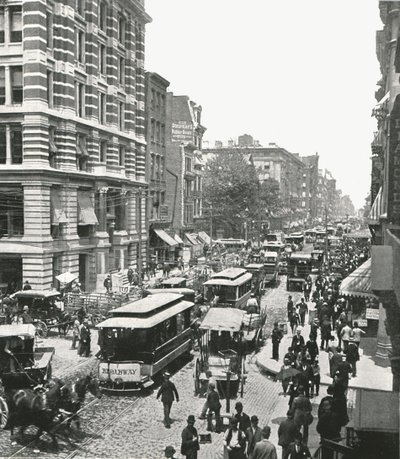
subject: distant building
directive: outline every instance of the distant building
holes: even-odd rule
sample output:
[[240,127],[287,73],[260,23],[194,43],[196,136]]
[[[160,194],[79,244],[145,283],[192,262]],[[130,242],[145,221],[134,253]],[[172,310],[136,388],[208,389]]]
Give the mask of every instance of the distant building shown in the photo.
[[241,147],[253,146],[254,144],[254,140],[252,136],[247,134],[245,134],[238,137],[238,146]]

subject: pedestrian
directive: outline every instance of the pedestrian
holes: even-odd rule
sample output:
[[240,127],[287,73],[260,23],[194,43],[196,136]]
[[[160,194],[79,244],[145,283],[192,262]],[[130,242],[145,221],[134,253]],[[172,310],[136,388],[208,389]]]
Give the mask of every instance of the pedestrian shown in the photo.
[[285,355],[284,358],[284,362],[287,360],[292,367],[295,365],[296,358],[296,354],[295,356],[292,346],[288,347],[288,351]]
[[161,395],[161,400],[163,404],[164,412],[164,423],[166,428],[170,428],[171,421],[170,417],[170,413],[173,401],[175,400],[179,403],[179,396],[176,388],[173,382],[170,381],[170,373],[166,372],[164,374],[164,381],[160,387],[157,394],[157,400]]
[[194,426],[195,420],[195,415],[189,415],[187,419],[187,426],[183,430],[181,436],[182,441],[181,446],[181,454],[188,459],[197,459],[197,453],[200,448],[199,445],[197,430]]
[[321,413],[322,413],[327,405],[326,406],[326,402],[329,402],[329,405],[330,407],[333,401],[334,387],[331,383],[326,389],[327,395],[321,399],[318,409],[318,418],[320,418]]
[[349,381],[350,374],[352,373],[352,368],[350,364],[346,361],[346,355],[342,353],[341,358],[342,356],[342,362],[338,364],[337,370],[334,376],[334,386],[340,386],[344,394],[347,390]]
[[251,425],[250,418],[247,414],[243,412],[243,404],[239,401],[240,402],[236,402],[235,407],[236,412],[233,416],[238,419],[239,423],[239,429],[243,432],[245,432],[250,425]]
[[317,337],[319,326],[319,322],[318,318],[314,318],[310,326],[310,330],[309,339],[311,340],[312,336],[315,342],[316,340],[317,342]]
[[77,311],[77,317],[78,319],[80,324],[82,324],[84,319],[86,315],[86,312],[84,306],[80,306],[82,307]]
[[329,352],[329,357],[330,375],[333,379],[335,375],[339,365],[342,361],[341,347],[331,346]]
[[103,284],[106,290],[107,295],[108,294],[112,293],[112,285],[110,273],[109,275],[108,273],[105,279]]
[[302,436],[300,432],[296,432],[294,440],[289,446],[288,449],[288,454],[287,458],[290,459],[311,459],[312,457],[310,452],[308,448],[302,441]]
[[294,400],[291,408],[293,412],[294,418],[294,422],[300,431],[301,427],[303,431],[302,433],[303,435],[304,444],[308,444],[308,426],[313,422],[312,409],[311,403],[308,397],[305,396],[304,391],[304,387],[300,385],[297,390],[299,394]]
[[81,356],[85,357],[89,357],[90,353],[91,337],[91,333],[89,327],[88,321],[85,317],[82,324],[80,327],[80,332],[79,341],[78,354]]
[[260,442],[256,443],[253,453],[252,459],[277,459],[277,455],[275,446],[269,441],[271,430],[269,426],[265,426],[262,430],[262,434],[263,438]]
[[79,346],[80,332],[80,328],[81,324],[78,318],[79,317],[76,317],[73,324],[72,329],[72,340],[71,349],[75,350],[76,349],[76,345],[78,342],[78,348]]
[[24,324],[29,324],[33,323],[33,320],[29,313],[29,308],[26,304],[23,308],[23,312],[21,316],[22,322]]
[[304,337],[301,334],[302,329],[299,326],[296,331],[296,335],[293,336],[291,346],[292,347],[295,354],[297,356],[298,353],[302,351],[305,345]]
[[344,353],[347,353],[347,349],[350,337],[351,337],[352,329],[350,326],[350,323],[346,323],[342,329],[341,332],[341,338],[343,342],[343,349]]
[[354,341],[358,347],[359,347],[361,339],[361,335],[363,335],[366,333],[360,327],[359,329],[358,323],[356,320],[353,325],[352,334]]
[[306,347],[306,349],[310,357],[310,363],[312,364],[319,353],[318,346],[313,335],[310,334],[310,338],[308,342],[307,340]]
[[[326,439],[335,441],[339,441],[341,437],[340,433],[341,427],[338,416],[332,409],[330,402],[326,401],[324,404],[324,409],[321,411],[316,428],[317,431],[320,435],[321,440]],[[322,459],[333,459],[335,453],[330,448],[326,448],[322,445]]]
[[254,448],[257,442],[261,441],[262,439],[262,435],[260,427],[258,427],[258,418],[256,415],[252,415],[250,421],[251,419],[251,426],[246,429],[245,433],[247,441],[247,457],[248,459],[252,459],[252,456]]
[[288,320],[290,323],[290,319],[294,309],[294,303],[291,295],[289,295],[287,305],[287,314]]
[[293,420],[293,413],[290,409],[287,413],[286,419],[280,423],[278,430],[278,439],[279,437],[278,445],[282,447],[282,459],[288,459],[288,449],[290,444],[294,441],[296,433],[300,432]]
[[329,342],[331,339],[331,324],[330,320],[326,314],[323,318],[321,325],[321,345],[320,349],[323,350],[328,350]]
[[212,372],[209,370],[206,371],[207,383],[207,388],[205,396],[206,396],[206,399],[201,412],[199,419],[206,419],[206,416],[208,408],[208,402],[207,398],[208,394],[210,391],[210,384],[214,384],[213,385],[215,389],[217,388],[217,384],[215,379],[212,375]]
[[292,366],[289,360],[285,358],[282,366],[280,372],[282,375],[282,387],[284,396],[286,397],[288,388],[291,381],[291,376],[285,376],[285,372],[290,373],[288,372],[292,367]]
[[168,458],[172,459],[176,459],[174,455],[175,455],[176,451],[172,446],[167,446],[164,450],[165,457]]
[[215,416],[215,432],[220,434],[221,428],[221,423],[220,412],[221,406],[219,394],[215,391],[215,386],[213,383],[209,383],[209,391],[207,397],[208,412],[207,417],[207,430],[213,432],[212,420],[213,412]]
[[134,277],[134,272],[132,267],[129,267],[128,271],[127,269],[127,276],[129,284],[132,285]]
[[[230,428],[226,431],[224,439],[224,445],[228,451],[228,455],[229,459],[245,459],[246,437],[244,432],[240,430],[238,426],[239,422],[237,418],[233,417],[230,422]],[[255,457],[253,454],[253,459]]]
[[359,352],[357,344],[355,342],[353,337],[350,337],[349,339],[347,352],[346,357],[346,361],[351,365],[352,369],[352,377],[356,377],[357,373],[356,366],[357,361],[360,360]]
[[303,298],[302,297],[300,303],[297,304],[297,308],[299,312],[300,318],[300,322],[302,327],[304,327],[305,323],[305,317],[308,312],[308,306],[306,302],[305,304],[305,299]]
[[300,372],[297,376],[299,383],[299,385],[303,387],[306,397],[309,398],[310,396],[310,388],[312,387],[313,379],[313,372],[305,357],[303,357],[301,362],[301,366],[298,369]]
[[32,290],[32,286],[30,284],[28,280],[26,280],[23,287],[23,291]]
[[311,392],[311,398],[314,397],[314,393],[317,397],[319,395],[320,379],[321,381],[320,374],[320,370],[319,359],[317,355],[314,361],[311,365],[311,369],[313,374]]
[[255,293],[251,293],[251,295],[246,304],[246,312],[249,314],[255,314],[259,313],[259,306]]
[[291,329],[293,335],[295,335],[297,328],[300,324],[300,317],[296,309],[295,310],[294,306],[291,314],[289,318],[289,321]]
[[283,337],[283,332],[279,329],[278,324],[279,326],[278,322],[274,322],[274,327],[272,331],[272,359],[279,361],[279,345]]

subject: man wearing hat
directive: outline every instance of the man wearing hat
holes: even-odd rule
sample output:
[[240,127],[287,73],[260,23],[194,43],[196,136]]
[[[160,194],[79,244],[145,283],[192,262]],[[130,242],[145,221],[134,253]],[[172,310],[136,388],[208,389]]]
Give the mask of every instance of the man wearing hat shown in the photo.
[[300,351],[302,351],[305,345],[305,341],[303,336],[301,334],[302,328],[297,326],[296,335],[293,336],[291,346],[293,349],[296,356]]
[[89,357],[90,353],[91,333],[89,327],[89,323],[87,318],[85,318],[80,328],[80,341],[78,349],[78,352],[80,356]]
[[238,428],[239,420],[235,417],[233,417],[230,422],[230,428],[226,431],[224,439],[224,445],[228,451],[228,455],[229,459],[245,459],[245,454],[246,438],[244,432]]
[[352,377],[356,377],[357,372],[356,371],[356,363],[360,358],[357,344],[354,340],[354,337],[351,336],[349,339],[346,357],[346,361],[351,365],[352,369]]
[[216,414],[215,415],[215,419],[216,423],[215,429],[216,433],[220,433],[221,425],[220,412],[221,406],[219,394],[216,392],[214,383],[210,382],[209,385],[207,396],[208,413],[207,416],[207,431],[213,431],[212,424],[212,413]]
[[283,337],[283,332],[279,329],[278,322],[275,322],[274,325],[271,336],[272,342],[272,359],[279,361],[279,345]]
[[199,444],[197,430],[194,426],[195,420],[195,415],[189,415],[187,419],[187,426],[183,429],[181,437],[182,439],[181,450],[181,454],[185,456],[188,459],[197,459],[197,452],[199,449]]
[[277,454],[275,446],[269,441],[271,430],[269,426],[265,426],[261,431],[263,439],[257,443],[254,449],[252,459],[277,459]]
[[175,459],[174,456],[174,455],[176,452],[176,451],[172,446],[168,446],[164,449],[164,453],[166,458]]
[[255,293],[251,293],[251,296],[248,300],[246,304],[246,310],[248,314],[255,314],[259,312],[259,306],[256,297]]
[[23,308],[23,312],[21,316],[24,325],[25,324],[29,324],[33,323],[32,317],[30,316],[29,312],[29,308],[26,304]]
[[252,415],[254,416],[251,416],[251,426],[246,429],[245,433],[247,441],[247,455],[248,459],[251,459],[254,448],[257,442],[261,441],[262,439],[261,429],[258,426],[258,418],[256,415]]
[[288,449],[290,444],[294,441],[295,435],[299,431],[296,425],[293,420],[293,411],[288,410],[286,420],[282,421],[279,426],[278,431],[278,436],[279,440],[278,443],[282,448],[282,459],[288,459],[289,455],[288,454]]
[[174,398],[179,403],[179,396],[176,388],[174,384],[170,380],[170,373],[166,372],[164,374],[164,381],[161,386],[157,394],[157,400],[161,395],[161,400],[163,404],[164,410],[164,422],[166,428],[170,428],[171,421],[170,418],[170,412]]

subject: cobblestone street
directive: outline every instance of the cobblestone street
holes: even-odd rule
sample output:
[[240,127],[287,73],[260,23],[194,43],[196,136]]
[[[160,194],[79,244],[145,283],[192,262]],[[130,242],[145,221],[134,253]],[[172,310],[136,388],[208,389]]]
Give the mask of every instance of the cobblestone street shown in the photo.
[[[65,458],[80,445],[78,451],[74,453],[74,457],[89,458],[97,457],[144,458],[160,458],[165,447],[171,443],[179,453],[181,433],[186,424],[186,419],[189,414],[199,415],[204,402],[203,398],[194,397],[193,370],[192,360],[175,373],[172,379],[176,385],[180,396],[180,402],[173,404],[171,415],[173,421],[171,429],[165,429],[163,422],[163,408],[161,402],[156,399],[156,389],[149,395],[126,397],[115,397],[104,396],[101,400],[95,401],[81,416],[83,437],[76,443],[69,443],[61,439],[59,452],[44,447],[44,452],[34,457],[53,458]],[[261,426],[271,421],[271,416],[277,403],[281,385],[276,383],[261,373],[255,362],[255,355],[250,355],[247,360],[247,380],[245,386],[243,401],[245,412],[250,415],[257,414]],[[79,358],[74,350],[70,350],[71,340],[49,337],[42,344],[47,346],[54,345],[57,349],[53,365],[53,374],[68,379],[95,370],[96,364],[94,357],[87,359]],[[267,305],[268,316],[266,327],[266,332],[268,337],[274,322],[285,320],[287,296],[285,275],[281,277],[278,287],[268,289],[261,302]],[[212,433],[212,444],[202,444],[199,458],[223,458],[223,434]],[[16,453],[21,446],[10,450],[9,432],[0,432],[0,445],[4,458]],[[196,426],[199,433],[206,433],[206,421],[197,419]],[[96,332],[92,332],[92,350],[96,352]],[[33,453],[28,447],[20,455],[27,457]],[[294,301],[299,301],[300,293],[292,292]],[[225,400],[223,400],[222,412],[225,412]],[[231,413],[235,402],[231,401]]]

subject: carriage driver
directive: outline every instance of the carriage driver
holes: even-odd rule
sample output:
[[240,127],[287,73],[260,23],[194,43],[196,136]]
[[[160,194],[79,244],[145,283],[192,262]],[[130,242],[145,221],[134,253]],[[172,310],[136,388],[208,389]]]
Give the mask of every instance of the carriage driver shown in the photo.
[[26,304],[23,308],[23,312],[21,316],[24,325],[25,324],[29,324],[33,323],[33,320],[29,313],[29,308]]
[[18,361],[16,356],[24,350],[24,341],[20,337],[16,336],[11,337],[7,338],[4,348],[2,357],[7,361],[10,372],[15,372],[17,369]]

